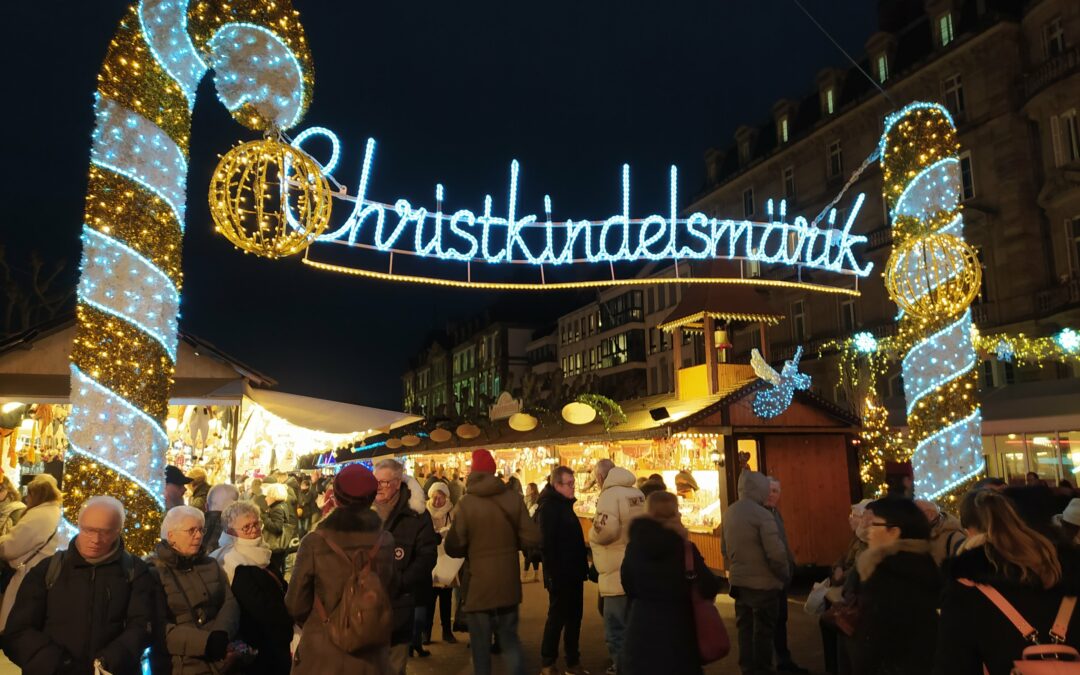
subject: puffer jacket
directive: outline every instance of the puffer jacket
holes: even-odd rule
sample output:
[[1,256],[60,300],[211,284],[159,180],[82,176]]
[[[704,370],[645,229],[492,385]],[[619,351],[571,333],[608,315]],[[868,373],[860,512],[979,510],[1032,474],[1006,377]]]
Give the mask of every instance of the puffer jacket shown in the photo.
[[402,483],[397,504],[387,517],[382,527],[394,537],[394,559],[399,583],[391,594],[394,610],[394,630],[392,644],[403,644],[411,641],[415,606],[424,606],[431,588],[431,574],[437,560],[438,541],[426,505],[426,501],[418,483],[410,477]]
[[20,585],[30,570],[42,560],[53,555],[59,546],[64,544],[62,534],[58,530],[61,513],[61,506],[59,502],[47,502],[25,510],[18,523],[5,535],[0,538],[0,558],[15,570],[0,604],[0,631],[2,631],[15,600]]
[[379,548],[372,566],[388,593],[392,593],[396,582],[393,558],[394,539],[388,532],[382,531],[379,516],[371,509],[337,508],[317,524],[316,533],[309,534],[301,542],[285,600],[291,616],[303,629],[301,640],[293,656],[292,675],[383,675],[389,672],[389,643],[355,654],[346,653],[334,645],[314,604],[317,597],[328,615],[333,612],[342,598],[345,586],[351,575],[350,564],[331,549],[323,537],[331,538],[348,556],[358,556],[358,564],[366,565],[377,542]]
[[94,659],[100,659],[107,671],[115,675],[136,675],[141,672],[140,661],[143,652],[150,643],[157,584],[148,572],[147,565],[124,550],[122,540],[114,552],[96,564],[83,559],[74,541],[56,562],[56,577],[49,589],[48,574],[53,558],[43,561],[32,569],[19,589],[19,596],[8,619],[4,637],[4,652],[27,675],[50,675],[57,673],[72,675],[92,675]]
[[721,549],[731,586],[762,590],[780,590],[790,582],[791,569],[788,551],[780,534],[775,516],[764,504],[769,494],[769,480],[765,475],[746,469],[740,479],[743,489],[738,500],[728,508],[723,518],[721,536]]
[[466,558],[464,587],[468,586],[463,607],[464,612],[476,612],[518,606],[522,600],[519,551],[540,546],[541,539],[540,530],[529,516],[522,497],[510,489],[492,473],[475,472],[469,475],[466,493],[457,504],[452,526],[445,539],[445,552],[452,557]]
[[237,636],[241,611],[231,590],[227,576],[217,561],[201,553],[193,558],[180,556],[167,542],[161,541],[148,559],[151,575],[158,581],[157,618],[151,656],[155,674],[168,673],[175,675],[214,675],[221,670],[221,663],[213,664],[204,657],[211,632],[220,631],[227,633],[231,642]]
[[616,466],[609,471],[597,503],[596,513],[589,536],[594,564],[599,574],[599,592],[601,596],[620,596],[625,594],[621,579],[621,569],[629,539],[629,529],[631,521],[645,513],[645,496],[636,486],[636,479],[630,471]]

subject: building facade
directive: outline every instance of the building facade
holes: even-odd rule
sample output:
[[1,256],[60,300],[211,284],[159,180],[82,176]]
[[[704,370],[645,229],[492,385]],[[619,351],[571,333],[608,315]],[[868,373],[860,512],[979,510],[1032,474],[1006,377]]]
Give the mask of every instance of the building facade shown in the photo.
[[[735,217],[761,218],[766,198],[786,199],[788,213],[812,219],[824,209],[876,149],[887,114],[913,100],[941,101],[953,115],[960,139],[965,238],[977,249],[984,273],[982,287],[972,309],[975,323],[984,334],[1004,332],[1043,336],[1080,323],[1080,142],[1077,115],[1080,104],[1080,3],[1073,1],[928,0],[924,2],[881,1],[880,32],[868,37],[860,67],[875,79],[876,87],[855,69],[823,69],[810,96],[778,100],[767,123],[739,128],[729,149],[706,152],[708,186],[688,210]],[[846,219],[858,192],[866,197],[852,230],[870,238],[861,255],[874,263],[874,274],[858,281],[859,298],[838,297],[794,291],[772,291],[772,301],[788,318],[767,333],[773,360],[787,358],[802,344],[817,391],[845,405],[856,407],[836,385],[836,357],[813,358],[825,343],[865,329],[881,337],[895,330],[896,307],[886,295],[881,274],[891,249],[891,234],[882,196],[882,177],[877,162],[869,162],[838,205],[838,223]],[[1043,429],[1031,438],[1050,439],[1054,457],[1046,458],[1046,447],[1035,448],[1022,430],[987,438],[991,473],[1012,473],[1022,466],[1051,478],[1069,477],[1077,446],[1068,444],[1072,428]],[[990,358],[983,363],[982,393],[1012,385],[1075,377],[1075,367],[1056,365],[1020,367]],[[808,271],[764,265],[751,271],[767,278],[807,280]],[[751,330],[734,335],[735,355],[743,358],[759,337]],[[892,397],[903,396],[899,369],[881,387]],[[813,272],[813,280],[840,285],[854,281]]]

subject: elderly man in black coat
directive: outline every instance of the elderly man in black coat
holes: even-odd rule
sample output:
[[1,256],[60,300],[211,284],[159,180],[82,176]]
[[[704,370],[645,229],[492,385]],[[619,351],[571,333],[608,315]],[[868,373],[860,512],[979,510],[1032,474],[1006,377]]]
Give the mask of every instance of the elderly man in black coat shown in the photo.
[[93,675],[96,665],[113,675],[134,675],[141,672],[140,658],[151,639],[151,627],[156,583],[148,572],[146,563],[127,552],[120,536],[125,516],[123,505],[113,497],[93,497],[85,503],[78,519],[80,531],[68,549],[42,561],[30,571],[20,587],[6,626],[3,642],[6,655],[27,674]]
[[394,460],[388,459],[377,463],[374,474],[378,483],[377,493],[373,507],[382,520],[384,529],[394,536],[394,558],[400,584],[389,591],[394,610],[394,628],[391,641],[390,670],[391,675],[405,675],[405,668],[410,650],[426,657],[430,655],[417,639],[415,608],[426,608],[427,594],[431,592],[432,580],[431,574],[437,560],[437,539],[422,488],[414,478],[404,476],[403,466]]

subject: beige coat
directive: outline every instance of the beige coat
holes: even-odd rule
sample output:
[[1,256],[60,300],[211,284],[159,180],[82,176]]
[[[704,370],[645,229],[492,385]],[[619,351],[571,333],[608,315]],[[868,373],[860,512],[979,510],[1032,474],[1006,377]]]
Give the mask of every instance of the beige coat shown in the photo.
[[[382,675],[389,672],[389,644],[360,654],[347,654],[331,643],[314,603],[317,596],[328,613],[333,611],[342,596],[345,584],[351,575],[348,563],[331,549],[321,536],[310,534],[302,539],[285,601],[290,614],[303,629],[302,637],[293,657],[292,675]],[[318,524],[317,530],[329,537],[350,557],[363,549],[360,564],[366,563],[371,549],[379,540],[379,550],[374,567],[391,598],[396,580],[393,560],[394,542],[391,534],[382,531],[379,516],[371,509],[355,510],[338,507]]]
[[629,539],[629,528],[631,521],[645,513],[645,497],[637,487],[634,475],[624,468],[616,467],[609,471],[597,503],[596,513],[589,536],[595,566],[599,574],[599,591],[601,596],[620,596],[625,594],[621,581],[621,568]]
[[0,538],[0,558],[16,570],[4,594],[0,610],[0,631],[6,623],[8,615],[14,603],[20,586],[29,571],[40,561],[53,555],[61,543],[62,535],[58,530],[61,514],[60,502],[48,502],[24,511],[18,523],[5,535]]
[[451,528],[445,540],[445,551],[449,556],[466,558],[465,599],[462,611],[473,612],[518,606],[522,600],[519,551],[539,546],[541,542],[540,530],[530,517],[521,495],[508,487],[491,473],[474,473],[469,476],[466,495],[457,503]]

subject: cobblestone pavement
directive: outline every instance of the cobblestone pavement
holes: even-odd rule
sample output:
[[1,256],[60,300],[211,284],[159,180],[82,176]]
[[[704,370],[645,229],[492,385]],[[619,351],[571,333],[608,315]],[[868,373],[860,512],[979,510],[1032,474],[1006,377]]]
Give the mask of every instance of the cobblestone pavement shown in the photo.
[[[539,650],[547,604],[547,596],[540,583],[525,584],[520,627],[520,635],[525,649],[527,674],[539,672]],[[802,611],[801,602],[793,599],[790,606],[788,631],[791,650],[796,661],[816,673],[823,673],[822,648],[816,622]],[[409,662],[409,675],[467,675],[472,672],[467,645],[467,634],[458,633],[459,644],[451,646],[438,641],[429,647],[432,657],[425,659],[414,658]],[[582,665],[595,675],[602,675],[608,664],[601,619],[597,610],[596,584],[586,584],[585,613],[581,635]],[[707,675],[738,675],[737,650],[733,648],[732,654],[723,661],[706,669]],[[727,596],[719,596],[718,605],[734,644],[736,638],[733,601]],[[0,675],[14,675],[20,671],[5,658],[0,657]],[[501,661],[495,658],[495,674],[503,673]],[[438,638],[442,633],[436,624],[435,634]]]

